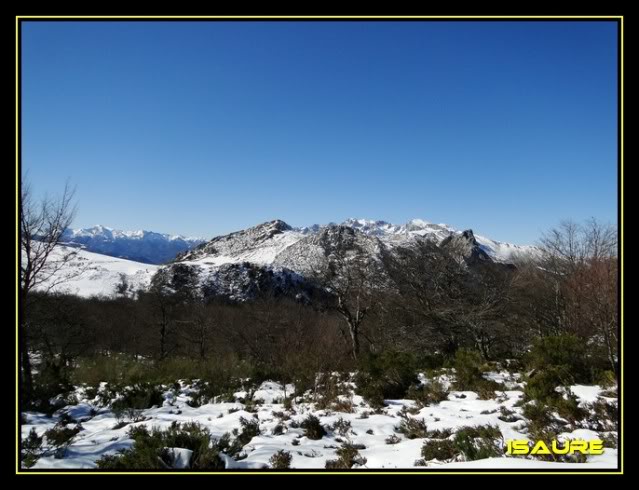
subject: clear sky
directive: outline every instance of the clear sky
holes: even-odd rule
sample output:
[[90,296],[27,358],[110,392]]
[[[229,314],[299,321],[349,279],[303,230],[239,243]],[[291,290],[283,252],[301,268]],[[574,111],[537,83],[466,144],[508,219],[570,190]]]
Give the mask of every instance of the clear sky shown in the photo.
[[36,192],[59,193],[67,179],[77,186],[78,215],[73,226],[105,225],[121,229],[139,229],[210,237],[278,218],[297,226],[341,221],[352,216],[401,223],[414,218],[475,230],[479,234],[514,243],[533,243],[543,231],[566,218],[617,221],[617,122],[616,23],[605,22],[154,22],[25,22],[22,33],[22,163]]

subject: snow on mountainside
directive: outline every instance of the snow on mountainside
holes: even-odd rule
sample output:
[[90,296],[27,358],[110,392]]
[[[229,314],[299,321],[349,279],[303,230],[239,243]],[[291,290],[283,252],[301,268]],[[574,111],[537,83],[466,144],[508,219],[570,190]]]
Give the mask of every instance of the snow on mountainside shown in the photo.
[[[435,224],[416,219],[401,225],[396,225],[382,221],[358,219],[349,219],[338,225],[333,223],[301,228],[292,228],[280,219],[264,223],[251,228],[215,238],[178,257],[177,261],[212,266],[219,266],[223,264],[248,262],[264,266],[285,267],[302,273],[311,257],[324,254],[319,242],[326,237],[326,231],[341,228],[357,231],[358,242],[370,242],[363,247],[376,254],[381,243],[389,247],[409,245],[413,240],[428,239],[440,243],[448,237],[464,234],[445,224]],[[521,246],[492,240],[475,234],[478,246],[493,260],[500,262],[508,262],[518,254],[534,254],[537,249],[532,246]]]
[[[112,296],[115,292],[115,287],[121,280],[123,274],[131,290],[147,289],[153,276],[160,266],[141,263],[86,251],[72,247],[58,246],[53,252],[48,263],[51,268],[57,269],[56,264],[62,263],[65,255],[72,253],[72,258],[56,271],[48,280],[41,284],[35,289],[63,293],[68,293],[83,297],[98,296]],[[49,276],[46,270],[42,277]]]
[[[446,224],[435,224],[419,219],[413,219],[403,225],[395,225],[382,221],[376,221],[361,219],[349,219],[341,224],[351,227],[369,235],[375,236],[389,245],[398,244],[402,245],[417,237],[423,237],[440,243],[449,236],[458,235],[464,233]],[[522,246],[493,240],[479,235],[474,235],[480,247],[491,259],[501,262],[506,262],[513,259],[516,254],[537,254],[537,247],[526,245]]]
[[269,265],[273,263],[277,255],[289,246],[303,238],[304,234],[292,228],[281,220],[275,220],[243,230],[214,238],[208,242],[199,246],[192,250],[181,255],[177,260],[192,262],[196,264],[215,266],[233,263],[249,262],[259,265]]
[[[469,230],[461,232],[447,225],[430,223],[423,220],[412,220],[402,226],[380,221],[348,219],[341,224],[316,225],[304,228],[294,228],[279,219],[215,238],[191,248],[183,238],[148,232],[123,232],[99,226],[90,229],[69,231],[65,238],[78,253],[73,262],[64,266],[55,279],[66,274],[75,275],[80,268],[88,269],[77,278],[56,288],[83,296],[100,295],[112,295],[122,272],[136,289],[147,287],[153,274],[161,268],[173,269],[181,265],[193,267],[202,289],[234,300],[247,300],[258,292],[267,290],[298,296],[308,293],[306,280],[311,272],[320,269],[327,256],[335,253],[362,254],[374,260],[379,259],[382,248],[408,247],[421,240],[432,240],[442,246],[450,243],[464,245],[466,259],[492,261],[507,263],[517,254],[537,254],[537,247],[512,245],[475,235]],[[176,258],[164,266],[149,264],[149,252],[159,251]],[[166,246],[175,242],[182,248],[179,254]],[[142,260],[135,261],[109,256],[126,257],[145,256]],[[161,244],[161,248],[152,248],[155,243]],[[61,254],[65,247],[56,252]]]
[[179,254],[204,242],[202,238],[189,238],[176,235],[163,234],[144,230],[132,231],[125,231],[117,230],[100,225],[89,228],[67,230],[63,236],[63,241],[72,246],[80,246],[88,251],[151,264],[159,264],[171,261]]

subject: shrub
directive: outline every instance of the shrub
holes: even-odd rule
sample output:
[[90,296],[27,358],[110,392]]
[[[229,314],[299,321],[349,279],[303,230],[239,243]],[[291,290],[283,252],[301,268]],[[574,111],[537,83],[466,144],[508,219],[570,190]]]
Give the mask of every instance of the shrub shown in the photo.
[[410,439],[423,438],[427,437],[428,432],[426,424],[423,419],[418,419],[407,417],[400,422],[399,426],[396,427],[396,431],[405,435],[406,439]]
[[478,398],[481,400],[489,400],[495,398],[495,391],[501,388],[500,384],[492,380],[482,379],[477,382],[475,390],[476,390],[478,394]]
[[395,434],[392,434],[392,435],[388,437],[385,439],[385,443],[391,445],[398,444],[402,439]]
[[79,425],[72,429],[65,426],[57,425],[52,428],[48,430],[44,434],[48,444],[59,448],[68,446],[75,435],[80,432],[81,428]]
[[573,378],[567,367],[563,366],[549,366],[544,369],[533,374],[528,380],[524,390],[525,397],[529,400],[537,400],[544,403],[550,403],[551,401],[561,397],[561,393],[558,392],[556,388],[572,384]]
[[607,432],[599,434],[600,440],[602,440],[604,447],[615,449],[618,447],[618,436],[616,432]]
[[458,454],[458,450],[453,442],[447,439],[443,439],[439,440],[435,439],[436,440],[428,440],[424,442],[421,453],[425,461],[436,459],[442,461],[453,459]]
[[224,469],[225,465],[219,455],[220,451],[216,440],[211,438],[210,432],[196,423],[179,424],[174,422],[169,428],[163,431],[155,428],[150,432],[143,425],[129,432],[134,435],[134,443],[131,448],[120,451],[118,455],[105,455],[96,462],[99,469],[125,470],[136,469],[154,470],[171,469],[171,460],[168,448],[184,448],[193,451],[189,464],[189,468],[196,469],[209,470]]
[[137,440],[138,438],[142,438],[149,437],[150,434],[146,425],[139,425],[137,426],[131,426],[128,431],[128,434],[131,439]]
[[42,445],[43,437],[37,435],[35,428],[31,428],[30,432],[26,438],[22,440],[22,449],[29,451],[35,451],[40,449]]
[[597,379],[597,384],[604,388],[609,388],[613,387],[617,385],[617,378],[614,372],[609,370],[606,370],[601,372]]
[[482,358],[477,352],[461,349],[457,351],[454,362],[455,372],[455,381],[454,386],[456,390],[465,391],[472,391],[476,389],[478,383],[484,379],[481,372]]
[[351,428],[351,422],[343,419],[341,416],[330,428],[335,432],[342,436],[346,436],[350,432]]
[[413,355],[402,352],[387,351],[381,354],[370,354],[361,361],[360,368],[355,380],[360,393],[371,406],[382,407],[384,399],[400,399],[405,397],[408,389],[418,381],[416,374],[417,364]]
[[384,401],[384,397],[382,388],[377,384],[372,382],[366,381],[361,381],[366,378],[360,377],[360,383],[362,386],[359,391],[359,393],[370,406],[374,408],[381,408],[385,406]]
[[351,399],[346,400],[338,399],[329,407],[333,410],[337,412],[352,413],[354,412],[354,407]]
[[242,429],[237,435],[230,447],[231,454],[238,454],[246,444],[247,444],[255,437],[260,435],[261,431],[259,427],[259,421],[255,418],[248,420],[243,417],[240,417],[240,422]]
[[366,464],[367,460],[360,455],[358,449],[350,443],[344,443],[336,452],[338,459],[332,460],[327,460],[325,466],[326,469],[350,469],[356,464],[360,466]]
[[429,431],[428,430],[426,438],[427,437],[431,439],[446,439],[448,438],[452,435],[452,431],[449,429],[437,429],[439,430],[435,430]]
[[339,378],[331,373],[321,373],[318,377],[315,387],[315,397],[318,409],[323,409],[329,408],[332,404],[338,400],[339,390]]
[[552,367],[560,368],[564,371],[570,373],[576,382],[581,383],[591,383],[593,379],[591,362],[588,359],[585,341],[573,335],[558,335],[556,336],[549,336],[536,339],[531,350],[527,356],[527,363],[532,369],[545,370]]
[[517,416],[516,416],[514,411],[510,410],[506,407],[501,405],[500,410],[500,414],[498,417],[499,420],[509,423],[515,422],[521,419]]
[[537,433],[546,432],[551,429],[554,429],[553,420],[550,409],[539,402],[533,402],[525,405],[523,409],[523,415],[528,421],[527,425],[529,434],[533,434]]
[[306,419],[304,419],[300,425],[304,430],[304,435],[310,439],[315,440],[323,439],[322,438],[326,433],[325,429],[321,424],[319,419],[315,415],[310,414]]
[[29,432],[28,436],[21,441],[21,448],[22,450],[21,454],[22,466],[26,468],[31,468],[38,460],[41,454],[41,449],[43,440],[43,436],[38,436],[34,427]]
[[415,400],[420,407],[425,407],[448,399],[448,392],[439,381],[434,380],[425,385],[414,385],[410,387],[406,395],[408,399]]
[[503,450],[497,440],[502,438],[502,434],[497,426],[487,426],[463,427],[456,432],[453,441],[456,450],[464,456],[465,460],[470,461],[492,457],[498,457],[503,454]]
[[551,404],[561,418],[565,419],[572,424],[574,424],[587,416],[587,412],[579,406],[578,400],[576,396],[568,393],[567,398],[558,398]]
[[55,409],[60,407],[51,406],[49,400],[53,398],[59,397],[63,405],[67,404],[65,398],[68,393],[73,390],[73,385],[70,378],[72,372],[72,368],[69,359],[59,356],[51,357],[46,356],[42,360],[38,367],[38,371],[33,378],[33,388],[32,399],[33,409],[47,413],[52,413]]
[[135,416],[135,410],[141,410],[150,408],[154,406],[161,406],[164,400],[163,395],[158,387],[147,383],[143,384],[138,384],[131,387],[127,387],[122,390],[121,396],[111,403],[111,408],[115,415],[120,418],[127,413],[131,416]]
[[609,403],[600,398],[593,403],[587,405],[588,420],[589,424],[599,431],[618,431],[618,420],[619,416],[618,405],[615,403]]
[[271,468],[276,469],[289,469],[292,459],[291,453],[284,450],[279,450],[270,457],[269,461]]

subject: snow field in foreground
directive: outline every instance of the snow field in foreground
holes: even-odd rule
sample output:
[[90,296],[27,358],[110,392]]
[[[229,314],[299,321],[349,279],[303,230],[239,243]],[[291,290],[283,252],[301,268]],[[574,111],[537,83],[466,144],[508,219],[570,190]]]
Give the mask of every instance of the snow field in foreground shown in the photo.
[[[181,381],[179,390],[165,390],[163,406],[142,410],[140,414],[146,420],[115,428],[120,420],[109,408],[97,408],[93,400],[87,399],[82,388],[75,390],[80,403],[62,408],[51,417],[35,412],[23,413],[26,422],[20,428],[25,439],[32,428],[41,436],[55,425],[65,413],[81,423],[82,428],[59,460],[51,453],[40,458],[32,468],[95,468],[98,458],[132,446],[133,441],[127,434],[132,426],[167,428],[174,422],[196,422],[209,429],[213,437],[218,438],[236,428],[241,430],[240,418],[251,419],[257,416],[261,433],[245,445],[242,452],[246,457],[237,461],[229,457],[225,458],[227,469],[260,469],[269,466],[269,458],[279,450],[289,451],[292,457],[291,468],[306,469],[324,469],[327,460],[336,459],[336,451],[341,445],[340,440],[366,446],[359,453],[367,462],[360,468],[416,468],[415,462],[420,459],[425,438],[407,439],[395,429],[405,416],[424,420],[429,430],[446,429],[456,430],[464,426],[497,425],[505,439],[528,439],[521,407],[515,406],[523,394],[509,373],[489,373],[490,378],[510,381],[507,385],[513,390],[497,391],[495,399],[481,401],[473,391],[451,391],[444,402],[418,409],[413,400],[386,400],[387,407],[375,414],[359,395],[352,395],[353,414],[317,409],[314,403],[297,401],[291,410],[286,410],[281,402],[285,395],[290,396],[294,388],[291,384],[286,387],[274,382],[264,382],[252,394],[252,399],[264,402],[255,406],[256,412],[247,412],[247,406],[240,402],[209,403],[195,408],[188,405],[193,387]],[[442,462],[431,460],[419,469],[457,468],[461,470],[485,468],[527,469],[540,468],[549,470],[562,468],[588,469],[617,468],[617,449],[606,448],[603,455],[589,457],[586,463],[561,463],[511,457],[490,458],[473,461]],[[316,415],[328,433],[320,440],[308,440],[299,424],[310,414]],[[591,403],[603,389],[597,386],[577,386],[570,388],[582,403]],[[561,434],[562,438],[598,439],[601,435],[587,428]],[[341,418],[352,425],[345,437],[330,429]],[[499,418],[501,406],[513,412],[518,420],[508,423]],[[396,444],[386,444],[386,438],[396,434],[401,440]],[[283,434],[273,435],[273,429],[280,424],[284,426]],[[284,421],[273,413],[284,412],[291,418]],[[244,398],[249,393],[237,392],[235,397]]]

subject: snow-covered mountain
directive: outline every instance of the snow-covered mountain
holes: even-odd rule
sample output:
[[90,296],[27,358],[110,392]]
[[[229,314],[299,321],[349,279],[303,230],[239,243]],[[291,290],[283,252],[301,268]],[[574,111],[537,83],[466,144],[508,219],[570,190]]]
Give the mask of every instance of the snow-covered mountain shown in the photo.
[[357,256],[381,267],[378,271],[383,276],[382,251],[411,246],[425,240],[433,241],[440,246],[453,246],[460,251],[468,264],[484,261],[510,264],[517,254],[536,254],[536,248],[531,246],[520,246],[496,241],[474,234],[471,230],[459,231],[447,225],[430,223],[423,220],[412,220],[402,226],[385,222],[359,219],[350,219],[340,224],[317,225],[301,228],[293,228],[281,220],[274,220],[250,228],[214,238],[178,256],[174,262],[165,266],[170,274],[186,267],[191,268],[199,278],[201,288],[209,293],[237,299],[249,299],[260,291],[272,294],[283,294],[308,297],[313,294],[312,276],[323,269],[331,256],[350,257]]
[[142,230],[136,231],[124,231],[114,229],[99,225],[90,228],[76,229],[67,229],[62,239],[70,246],[80,246],[88,251],[149,264],[161,264],[171,261],[179,254],[204,242],[202,238],[190,238],[177,235],[171,235]]
[[[470,230],[459,231],[447,225],[430,223],[423,220],[413,220],[401,225],[362,219],[350,219],[340,224],[316,225],[295,229],[279,219],[225,235],[216,237],[207,242],[148,232],[123,232],[103,227],[70,231],[65,238],[76,246],[82,244],[87,249],[80,249],[74,262],[65,266],[61,273],[74,273],[81,269],[87,269],[66,285],[66,290],[84,296],[95,294],[113,295],[122,273],[137,288],[147,288],[153,274],[159,270],[168,271],[168,277],[185,272],[185,267],[195,273],[202,291],[236,300],[248,299],[265,292],[308,297],[314,294],[308,278],[325,265],[327,258],[335,254],[363,256],[376,263],[382,251],[402,247],[408,247],[420,241],[431,240],[441,246],[454,246],[459,248],[467,261],[512,262],[516,255],[537,254],[537,247],[513,245],[476,235]],[[156,257],[159,249],[166,257],[174,251],[167,244],[183,248],[172,261],[160,266],[105,256],[106,253],[128,257]]]
[[[317,254],[324,255],[331,236],[335,244],[354,240],[372,253],[377,253],[382,244],[387,247],[406,246],[416,240],[432,240],[439,244],[446,239],[467,234],[473,231],[459,231],[445,224],[435,224],[419,219],[412,220],[401,226],[385,222],[361,219],[349,219],[340,224],[317,225],[301,228],[294,228],[280,220],[263,223],[257,226],[215,238],[177,257],[177,261],[210,266],[218,266],[223,264],[248,262],[259,265],[283,267],[302,272],[304,267],[300,262]],[[495,262],[511,262],[517,254],[536,254],[536,247],[525,245],[521,246],[492,240],[482,236],[473,234],[474,243]]]
[[[413,219],[402,225],[396,225],[381,221],[375,221],[363,219],[348,219],[342,224],[359,230],[366,234],[379,237],[384,242],[390,245],[397,244],[402,245],[417,237],[421,237],[433,240],[440,244],[445,238],[461,235],[466,231],[458,230],[446,224],[436,224],[420,219]],[[536,254],[538,249],[534,246],[526,245],[517,245],[493,240],[484,236],[473,234],[476,241],[483,251],[493,260],[499,262],[510,262],[518,255]]]

